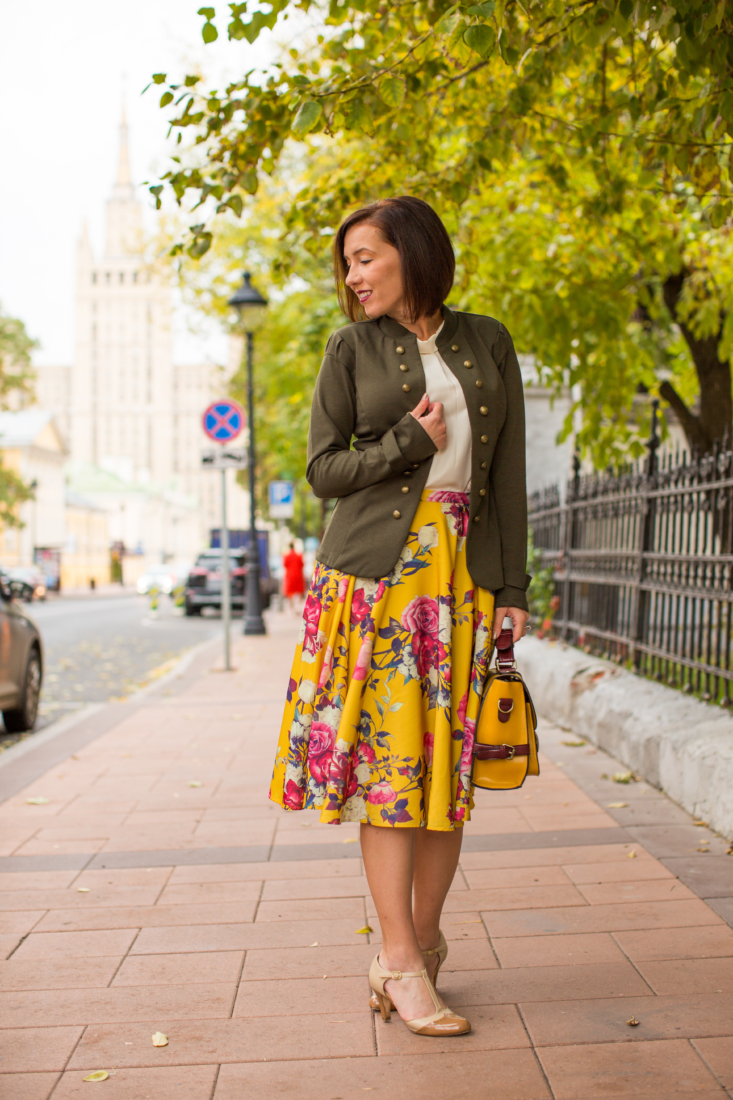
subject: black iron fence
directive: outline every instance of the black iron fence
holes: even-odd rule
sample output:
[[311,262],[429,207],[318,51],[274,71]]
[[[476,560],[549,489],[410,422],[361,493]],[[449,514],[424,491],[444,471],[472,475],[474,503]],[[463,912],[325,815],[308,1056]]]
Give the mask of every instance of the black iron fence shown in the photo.
[[562,503],[557,486],[531,496],[530,523],[542,566],[553,569],[556,597],[553,630],[566,641],[631,667],[641,673],[727,706],[733,702],[733,662],[731,648],[733,617],[733,452],[727,441],[710,454],[699,457],[658,455],[657,412],[655,405],[646,461],[615,473],[580,474],[578,463]]

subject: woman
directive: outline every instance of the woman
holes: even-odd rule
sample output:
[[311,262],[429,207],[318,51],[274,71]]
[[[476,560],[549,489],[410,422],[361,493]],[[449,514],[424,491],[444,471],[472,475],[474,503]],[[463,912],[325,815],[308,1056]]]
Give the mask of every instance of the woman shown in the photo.
[[303,556],[296,552],[295,544],[290,542],[289,551],[283,558],[284,573],[283,594],[288,601],[291,611],[295,610],[296,605],[304,594],[304,578],[303,574],[304,566]]
[[443,904],[457,867],[464,824],[473,805],[470,775],[476,717],[493,644],[505,615],[512,618],[515,642],[524,634],[527,619],[526,514],[523,389],[511,337],[499,322],[484,316],[454,312],[443,304],[453,284],[455,261],[449,236],[431,206],[413,197],[379,201],[348,216],[334,238],[334,263],[341,306],[353,322],[331,336],[316,385],[309,438],[307,477],[316,496],[339,499],[318,553],[290,682],[270,797],[288,810],[317,807],[323,822],[360,821],[364,866],[379,918],[383,945],[371,968],[372,1003],[387,1020],[393,1007],[416,1034],[464,1034],[471,1024],[446,1008],[433,987],[448,949],[439,926]]

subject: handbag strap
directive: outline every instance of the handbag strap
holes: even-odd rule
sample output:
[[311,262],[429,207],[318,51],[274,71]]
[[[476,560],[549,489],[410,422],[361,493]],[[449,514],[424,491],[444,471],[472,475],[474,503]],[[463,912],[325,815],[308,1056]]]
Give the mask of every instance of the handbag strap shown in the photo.
[[502,760],[506,759],[510,760],[520,756],[529,756],[529,744],[511,745],[504,744],[498,745],[483,744],[476,742],[473,747],[473,755],[479,760]]
[[514,655],[513,640],[513,628],[503,627],[497,638],[495,643],[496,653],[496,666],[501,672],[510,669],[517,669],[516,660]]

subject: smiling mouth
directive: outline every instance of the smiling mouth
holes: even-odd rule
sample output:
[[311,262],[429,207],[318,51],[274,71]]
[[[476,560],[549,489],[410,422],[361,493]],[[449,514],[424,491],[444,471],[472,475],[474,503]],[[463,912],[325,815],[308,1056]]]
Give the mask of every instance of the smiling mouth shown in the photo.
[[358,291],[357,293],[359,298],[360,304],[366,302],[373,292],[370,290],[365,290],[363,291]]

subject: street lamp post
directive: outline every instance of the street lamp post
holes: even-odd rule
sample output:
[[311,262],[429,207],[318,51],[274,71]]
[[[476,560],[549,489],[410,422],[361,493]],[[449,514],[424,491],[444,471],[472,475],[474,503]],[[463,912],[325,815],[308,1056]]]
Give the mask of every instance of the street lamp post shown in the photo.
[[237,310],[246,338],[247,382],[247,409],[249,433],[248,461],[250,505],[250,537],[247,555],[246,604],[243,632],[246,635],[262,635],[267,632],[262,614],[260,582],[260,564],[255,515],[256,465],[253,375],[254,332],[262,321],[267,305],[266,299],[252,286],[250,272],[244,272],[242,283],[235,292],[228,304]]

